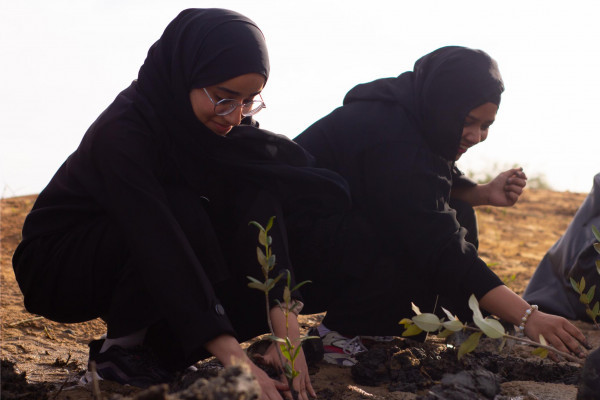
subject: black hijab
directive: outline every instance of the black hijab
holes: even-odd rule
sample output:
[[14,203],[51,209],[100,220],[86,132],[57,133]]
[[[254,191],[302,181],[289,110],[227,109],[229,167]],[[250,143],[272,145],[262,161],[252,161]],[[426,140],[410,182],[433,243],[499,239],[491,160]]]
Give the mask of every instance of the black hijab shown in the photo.
[[172,145],[172,157],[189,184],[193,186],[200,186],[198,180],[205,176],[208,167],[211,171],[218,171],[224,178],[243,179],[255,184],[268,185],[271,190],[284,197],[301,196],[304,200],[315,201],[323,205],[339,207],[348,204],[346,184],[338,175],[322,169],[309,168],[314,162],[312,157],[287,137],[256,128],[257,124],[246,118],[242,125],[235,127],[225,136],[218,136],[197,119],[191,106],[189,94],[192,89],[214,85],[244,74],[259,73],[267,79],[269,74],[269,62],[265,40],[262,33],[253,21],[233,11],[221,9],[189,9],[183,11],[168,25],[160,39],[150,49],[146,59],[139,72],[137,84],[137,102],[142,110],[161,122],[159,129],[168,136]]
[[399,103],[415,121],[419,129],[432,151],[450,161],[454,160],[458,150],[465,118],[471,110],[485,103],[489,102],[499,105],[504,86],[497,64],[492,58],[483,51],[457,46],[447,46],[436,50],[422,57],[416,62],[412,71],[405,72],[396,78],[381,79],[355,87],[345,97],[344,104],[357,100],[369,100]]

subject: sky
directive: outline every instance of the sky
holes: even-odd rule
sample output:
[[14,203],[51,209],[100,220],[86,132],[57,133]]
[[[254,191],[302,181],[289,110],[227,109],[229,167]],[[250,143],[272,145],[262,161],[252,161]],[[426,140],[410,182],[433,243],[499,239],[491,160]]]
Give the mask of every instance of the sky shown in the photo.
[[600,133],[595,122],[600,108],[600,2],[592,1],[422,1],[244,0],[195,1],[173,0],[0,0],[0,187],[2,197],[39,193],[69,154],[75,150],[86,130],[122,89],[135,79],[149,49],[170,22],[182,9],[216,7],[233,9],[253,19],[265,34],[270,56],[271,74],[262,95],[268,107],[257,116],[262,128],[293,138],[317,120],[341,105],[345,93],[357,84],[410,71],[418,58],[446,44],[483,49],[497,60],[506,88],[498,114],[486,141],[469,150],[458,162],[459,168],[480,178],[514,166],[522,166],[529,177],[541,177],[555,190],[587,193],[591,190],[593,176],[600,171]]

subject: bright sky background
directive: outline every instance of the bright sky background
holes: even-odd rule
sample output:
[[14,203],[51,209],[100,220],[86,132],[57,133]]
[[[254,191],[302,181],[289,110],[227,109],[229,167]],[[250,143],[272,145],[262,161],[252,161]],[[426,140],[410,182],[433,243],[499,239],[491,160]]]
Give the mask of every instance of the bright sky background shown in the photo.
[[487,141],[469,150],[458,163],[462,170],[485,173],[519,164],[531,177],[542,174],[554,189],[588,193],[594,175],[600,171],[600,133],[596,122],[600,107],[600,1],[414,1],[250,0],[189,1],[179,0],[1,0],[0,7],[0,183],[3,197],[40,192],[69,154],[76,148],[87,128],[123,88],[135,79],[149,47],[157,40],[168,23],[185,7],[218,7],[236,10],[253,19],[265,33],[271,60],[271,75],[263,94],[268,107],[257,116],[263,128],[292,137],[342,103],[345,93],[358,83],[399,74],[412,68],[415,59],[443,45],[460,45],[483,49],[497,60],[507,88],[497,118]]

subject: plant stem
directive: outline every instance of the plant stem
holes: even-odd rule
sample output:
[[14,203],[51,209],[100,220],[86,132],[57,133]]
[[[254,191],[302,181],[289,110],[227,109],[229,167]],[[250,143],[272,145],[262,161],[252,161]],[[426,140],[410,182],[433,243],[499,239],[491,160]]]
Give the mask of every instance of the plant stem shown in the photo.
[[[529,339],[525,337],[518,337],[513,335],[505,334],[502,336],[505,338],[523,342],[533,346],[538,347],[544,348],[563,357],[581,365],[583,365],[583,363],[579,358],[567,353],[558,350],[551,346],[542,344]],[[479,332],[481,331],[480,329],[475,327],[465,326],[466,329]]]

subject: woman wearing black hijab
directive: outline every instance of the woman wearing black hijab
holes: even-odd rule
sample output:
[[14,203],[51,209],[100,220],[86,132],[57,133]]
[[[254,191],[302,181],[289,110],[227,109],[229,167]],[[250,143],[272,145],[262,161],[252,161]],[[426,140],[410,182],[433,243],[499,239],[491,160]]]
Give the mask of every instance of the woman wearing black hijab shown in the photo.
[[[271,233],[277,261],[272,277],[290,268],[284,223],[287,218],[299,218],[305,212],[327,215],[348,207],[349,197],[344,181],[332,172],[311,167],[312,158],[289,139],[259,129],[251,117],[265,106],[260,95],[269,73],[268,54],[262,33],[252,21],[232,11],[217,9],[189,9],[180,13],[151,48],[135,82],[122,92],[89,128],[77,150],[68,158],[39,196],[23,227],[23,240],[14,255],[13,266],[29,311],[59,322],[78,322],[100,317],[107,322],[107,339],[90,343],[90,360],[95,360],[99,374],[105,378],[144,387],[170,378],[170,373],[213,354],[226,366],[235,358],[250,362],[238,343],[268,331],[264,309],[264,294],[247,286],[247,276],[262,277],[256,257],[257,230],[248,223],[253,220],[263,224],[274,214],[277,219]],[[263,371],[250,363],[267,399],[281,398],[277,390],[287,386],[269,379]],[[301,374],[296,380],[301,399],[314,394],[302,353],[297,364]],[[271,310],[276,335],[286,335],[283,313],[273,302]],[[298,338],[298,324],[293,314],[290,320],[290,338]],[[281,282],[271,292],[271,300],[281,299],[283,288]]]
[[[350,185],[352,208],[342,220],[329,219],[315,230],[335,232],[338,242],[328,244],[317,255],[291,238],[293,259],[298,271],[310,277],[315,283],[302,292],[311,312],[327,310],[327,314],[319,330],[331,352],[347,353],[332,358],[342,364],[353,364],[352,353],[362,351],[356,342],[352,345],[340,335],[400,335],[404,329],[397,322],[412,315],[411,301],[425,312],[440,311],[442,306],[466,319],[472,315],[467,306],[469,295],[475,294],[482,308],[518,326],[526,313],[532,313],[524,326],[524,333],[535,341],[541,333],[558,350],[580,352],[577,342],[585,340],[582,334],[565,319],[533,310],[530,305],[506,287],[478,256],[476,246],[464,239],[467,232],[473,236],[472,242],[476,243],[476,227],[472,205],[508,206],[516,203],[527,178],[520,168],[506,171],[485,186],[469,182],[455,167],[455,162],[468,148],[487,138],[489,127],[494,121],[504,87],[495,61],[482,51],[453,46],[441,48],[419,59],[412,70],[394,78],[382,79],[356,86],[346,95],[343,105],[305,130],[294,140],[316,157],[318,166],[330,169],[342,175]],[[461,207],[461,221],[470,220],[470,233],[461,227],[451,201],[470,207]]]

